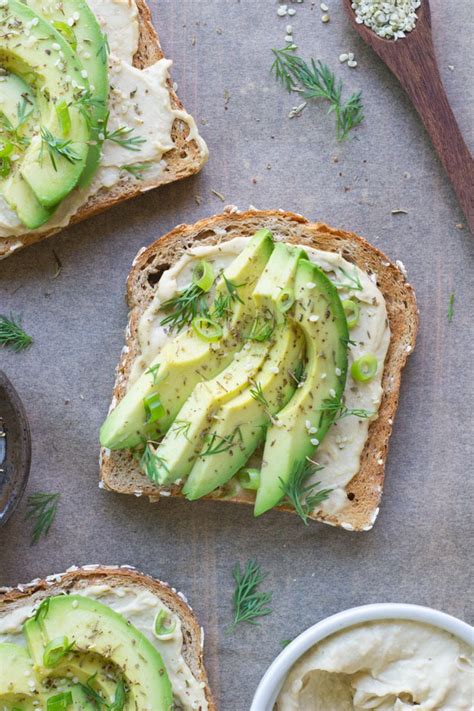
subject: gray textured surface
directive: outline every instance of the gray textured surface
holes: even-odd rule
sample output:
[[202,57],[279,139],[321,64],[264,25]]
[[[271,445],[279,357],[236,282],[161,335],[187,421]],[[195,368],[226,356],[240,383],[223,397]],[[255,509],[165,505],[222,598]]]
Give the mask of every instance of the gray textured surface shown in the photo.
[[[323,58],[344,78],[348,89],[363,88],[366,120],[352,141],[337,145],[332,120],[319,105],[310,106],[300,118],[289,121],[286,114],[295,102],[269,77],[270,47],[282,45],[288,18],[278,19],[272,0],[161,0],[156,18],[165,52],[176,61],[173,75],[184,103],[198,120],[211,151],[211,160],[200,177],[154,192],[71,229],[0,264],[0,312],[20,313],[36,344],[20,356],[1,350],[0,363],[25,400],[31,421],[34,451],[29,491],[62,490],[61,509],[48,540],[30,549],[23,506],[0,534],[0,584],[11,584],[62,570],[74,563],[131,563],[185,591],[206,629],[207,665],[221,711],[244,711],[265,668],[280,650],[280,640],[290,638],[320,618],[353,605],[377,601],[403,601],[430,605],[469,620],[469,563],[472,497],[472,346],[473,240],[455,225],[464,221],[423,128],[397,83],[351,31],[338,2],[332,0],[330,25],[321,25],[319,3],[304,2],[290,21],[302,53]],[[158,506],[97,490],[97,429],[107,410],[127,315],[123,299],[125,278],[135,252],[177,224],[219,212],[223,204],[210,190],[214,188],[238,206],[282,207],[359,232],[393,258],[402,259],[417,293],[421,315],[420,339],[404,376],[400,407],[390,448],[383,508],[373,532],[356,535],[318,525],[305,528],[297,518],[276,512],[254,522],[250,508],[167,500]],[[469,0],[432,1],[435,47],[449,98],[471,149],[472,97],[472,7]],[[274,591],[274,613],[259,628],[243,627],[230,636],[223,633],[231,615],[232,565],[255,555],[269,574],[264,587]],[[360,66],[354,71],[338,63],[339,52],[353,49]],[[457,294],[453,323],[446,320],[450,292]],[[56,280],[53,248],[64,264]],[[392,208],[404,208],[409,214],[392,216]]]

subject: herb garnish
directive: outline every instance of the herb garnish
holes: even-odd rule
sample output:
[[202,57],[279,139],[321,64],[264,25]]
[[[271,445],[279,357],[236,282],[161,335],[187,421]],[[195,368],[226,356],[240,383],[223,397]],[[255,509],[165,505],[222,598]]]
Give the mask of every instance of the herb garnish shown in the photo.
[[22,100],[17,103],[17,125],[15,127],[4,113],[0,113],[0,129],[8,135],[8,140],[18,148],[23,148],[30,144],[30,139],[26,136],[21,135],[21,129],[33,112],[33,108],[29,108],[34,105],[29,95],[26,93],[22,95]]
[[344,104],[342,97],[342,81],[338,81],[327,65],[313,59],[308,63],[295,54],[296,45],[291,44],[281,49],[272,49],[275,59],[271,68],[277,79],[284,85],[288,92],[297,91],[302,92],[304,99],[310,99],[323,98],[330,103],[329,113],[335,113],[337,137],[339,141],[344,140],[350,130],[361,123],[364,117],[360,91],[352,94]]
[[366,409],[352,408],[347,408],[344,403],[336,399],[324,399],[322,407],[318,409],[325,414],[328,414],[332,423],[350,416],[354,416],[360,419],[367,419],[371,417],[375,414],[374,412]]
[[221,319],[231,312],[232,304],[237,301],[243,304],[243,301],[239,295],[237,290],[244,284],[237,284],[227,278],[223,272],[221,275],[227,290],[227,294],[219,294],[215,300],[213,308],[213,314],[217,319]]
[[152,375],[152,381],[153,385],[156,385],[157,379],[157,374],[160,367],[159,363],[152,366],[145,371],[146,374],[148,374]]
[[225,452],[229,450],[239,442],[243,442],[243,439],[240,427],[236,427],[230,435],[222,436],[215,433],[208,437],[207,448],[200,453],[200,456],[211,456]]
[[286,498],[306,525],[308,525],[309,516],[316,506],[320,504],[328,498],[333,489],[322,489],[318,490],[319,482],[313,484],[305,485],[308,479],[315,473],[324,468],[308,460],[305,460],[296,464],[293,472],[288,482],[284,482],[280,477],[281,488]]
[[162,303],[161,308],[166,311],[172,312],[162,320],[159,325],[170,326],[171,330],[175,329],[179,332],[185,327],[190,325],[193,320],[196,316],[207,316],[209,312],[205,296],[206,292],[195,283],[191,283],[190,285],[178,293],[178,295],[167,300]]
[[151,441],[148,441],[145,445],[144,451],[140,459],[140,465],[147,476],[152,482],[158,482],[161,468],[165,469],[168,473],[169,469],[166,460],[162,457],[159,456],[153,448],[154,444],[156,447],[159,443]]
[[22,328],[20,323],[15,321],[13,316],[8,317],[0,314],[0,346],[10,346],[17,352],[25,349],[29,347],[33,341],[32,337],[27,334]]
[[97,674],[97,673],[88,678],[86,684],[79,683],[79,685],[87,697],[102,710],[104,708],[108,711],[121,711],[125,708],[126,696],[126,689],[123,679],[119,679],[115,690],[114,701],[111,703],[106,702],[99,693],[94,690],[92,684]]
[[271,339],[275,329],[275,320],[273,315],[269,312],[262,315],[257,315],[253,322],[251,329],[246,339],[260,342],[265,342]]
[[233,576],[236,586],[233,597],[234,619],[227,629],[230,632],[234,631],[237,625],[242,622],[247,622],[254,625],[260,624],[255,619],[271,614],[272,610],[268,605],[271,601],[273,593],[256,590],[267,575],[262,574],[260,566],[255,560],[248,560],[242,572],[239,561],[235,564],[233,571]]
[[333,282],[334,286],[337,288],[342,288],[349,289],[355,291],[362,291],[363,289],[357,269],[354,269],[353,275],[351,275],[343,268],[339,266],[339,271],[343,274],[347,281]]
[[31,545],[37,544],[42,536],[46,538],[48,534],[57,512],[57,509],[60,497],[60,493],[45,493],[41,492],[29,496],[27,500],[27,508],[26,519],[34,518],[34,525],[31,540]]
[[253,383],[254,387],[250,389],[250,393],[252,398],[261,405],[268,411],[269,405],[268,401],[263,392],[261,384],[257,382]]
[[151,163],[137,163],[135,164],[125,165],[121,166],[122,170],[126,171],[132,175],[137,179],[143,179],[143,173],[151,168]]
[[82,158],[77,153],[71,146],[73,144],[71,139],[64,140],[54,136],[49,130],[42,126],[41,131],[41,142],[40,160],[42,160],[44,146],[46,146],[52,164],[55,171],[57,171],[56,157],[64,157],[69,163],[74,164]]
[[170,433],[174,434],[176,438],[180,433],[184,436],[187,441],[190,441],[188,435],[191,424],[190,421],[181,420],[177,419],[179,420],[175,420],[170,430]]
[[139,146],[146,142],[146,139],[140,136],[133,136],[129,135],[134,131],[134,128],[125,126],[121,126],[113,131],[109,131],[108,126],[108,122],[110,115],[108,111],[103,124],[102,134],[103,132],[103,140],[109,140],[131,151],[137,152],[140,150]]
[[448,322],[451,323],[453,319],[454,313],[455,296],[454,292],[450,294],[447,314]]
[[298,387],[304,383],[305,377],[305,365],[303,361],[299,361],[293,370],[289,370],[288,373],[290,376],[296,383]]

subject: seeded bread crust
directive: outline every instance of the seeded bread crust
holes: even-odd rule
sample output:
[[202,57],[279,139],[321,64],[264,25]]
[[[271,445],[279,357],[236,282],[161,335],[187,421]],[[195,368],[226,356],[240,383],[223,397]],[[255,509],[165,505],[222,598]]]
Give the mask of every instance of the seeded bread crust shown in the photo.
[[80,589],[92,584],[106,583],[112,587],[118,587],[124,585],[147,589],[158,597],[171,611],[179,616],[182,625],[183,641],[182,654],[194,677],[205,684],[205,691],[209,711],[218,711],[212,696],[204,664],[203,653],[204,633],[185,597],[167,584],[137,571],[131,566],[110,566],[90,565],[79,568],[74,566],[64,573],[49,576],[42,580],[38,579],[26,584],[11,588],[0,588],[0,617],[28,603],[39,603],[44,599],[53,595],[76,592],[80,594]]
[[[140,352],[137,336],[138,321],[153,297],[156,284],[165,270],[175,263],[188,248],[197,244],[212,245],[240,236],[252,236],[257,229],[269,228],[278,240],[341,253],[343,257],[370,274],[376,274],[377,284],[385,299],[391,334],[391,339],[384,366],[382,385],[384,391],[377,419],[370,424],[367,440],[361,458],[359,471],[346,488],[348,496],[347,506],[339,514],[329,515],[321,511],[311,515],[313,519],[348,530],[365,531],[372,527],[377,516],[383,489],[385,464],[392,427],[398,404],[402,369],[415,344],[418,321],[418,314],[414,292],[400,268],[391,262],[385,255],[356,234],[332,228],[322,223],[312,223],[299,215],[282,211],[250,211],[242,213],[230,207],[226,213],[202,220],[193,225],[180,225],[137,255],[127,281],[127,302],[130,309],[125,345],[118,365],[112,403],[119,401],[125,393],[132,364]],[[102,450],[100,471],[101,487],[119,493],[149,496],[154,502],[162,496],[180,495],[180,487],[175,485],[164,489],[153,485],[139,469],[137,462],[127,450],[117,451]],[[205,498],[242,503],[253,503],[244,495],[223,498],[214,493]],[[293,511],[291,507],[282,504],[279,509]]]
[[[72,216],[69,224],[75,224],[156,187],[179,180],[199,172],[207,160],[207,156],[202,155],[200,148],[195,140],[188,141],[189,128],[181,119],[176,119],[171,133],[175,148],[165,154],[166,166],[160,177],[149,180],[139,180],[123,179],[111,188],[103,188],[89,198],[87,202]],[[165,57],[152,22],[150,10],[144,0],[135,0],[139,13],[139,35],[138,48],[133,61],[135,67],[142,69],[155,63]],[[6,258],[18,250],[47,238],[61,231],[65,227],[59,227],[39,233],[33,232],[0,240],[0,259]],[[184,108],[173,87],[172,82],[168,80],[168,87],[172,108],[180,110]]]

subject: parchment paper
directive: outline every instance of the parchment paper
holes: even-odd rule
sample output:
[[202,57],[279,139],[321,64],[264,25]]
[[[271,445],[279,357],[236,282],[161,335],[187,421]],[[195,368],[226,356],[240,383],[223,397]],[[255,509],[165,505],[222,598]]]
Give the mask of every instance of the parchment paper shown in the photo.
[[[64,570],[73,563],[130,563],[173,584],[188,597],[206,631],[206,660],[221,711],[245,711],[265,669],[281,648],[281,640],[291,638],[319,619],[351,606],[378,601],[401,601],[430,605],[468,620],[472,617],[471,588],[473,339],[472,335],[473,245],[454,195],[415,112],[395,80],[351,31],[340,2],[330,0],[330,24],[321,24],[319,2],[295,3],[296,16],[279,18],[272,0],[163,0],[151,3],[165,52],[176,62],[173,75],[186,108],[195,115],[212,155],[201,176],[146,194],[0,263],[0,312],[22,314],[24,326],[34,336],[34,346],[22,355],[0,350],[0,363],[25,400],[33,433],[33,463],[28,491],[62,491],[61,507],[48,539],[30,548],[28,525],[24,523],[25,501],[0,536],[0,584],[12,584]],[[316,524],[306,528],[297,517],[276,512],[254,521],[250,507],[169,500],[153,506],[142,500],[99,491],[97,430],[107,410],[127,316],[124,300],[124,281],[136,251],[176,225],[219,212],[225,204],[210,190],[215,189],[239,207],[284,208],[360,233],[390,256],[403,261],[417,293],[422,318],[418,344],[406,370],[388,460],[385,491],[380,516],[372,533],[353,534]],[[325,60],[344,80],[346,92],[362,88],[366,120],[345,144],[336,143],[333,118],[322,104],[309,105],[299,118],[287,119],[299,96],[289,96],[269,75],[272,47],[283,46],[286,25],[291,23],[300,54]],[[435,47],[446,89],[467,140],[473,147],[472,8],[469,0],[431,0]],[[224,631],[231,618],[232,566],[254,556],[269,574],[262,588],[273,591],[273,613],[258,627],[242,626],[229,636]],[[353,50],[359,65],[354,71],[339,63],[338,55]],[[449,293],[455,292],[454,319],[447,323]],[[61,260],[62,270],[56,280],[53,249]],[[390,210],[401,208],[409,214],[392,215]]]

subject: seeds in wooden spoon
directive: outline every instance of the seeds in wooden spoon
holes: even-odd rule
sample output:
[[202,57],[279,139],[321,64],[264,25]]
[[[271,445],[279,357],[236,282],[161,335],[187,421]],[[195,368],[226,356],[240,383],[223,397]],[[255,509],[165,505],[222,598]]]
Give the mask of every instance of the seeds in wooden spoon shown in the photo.
[[414,29],[417,19],[416,11],[420,6],[422,0],[392,0],[388,1],[380,0],[353,0],[352,4],[352,8],[355,12],[357,24],[364,24],[371,29],[379,36],[386,39],[397,39],[404,38],[406,34]]

